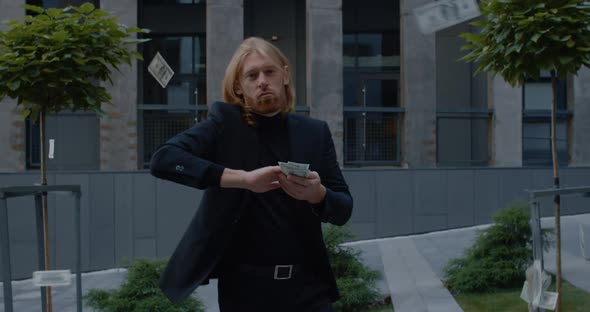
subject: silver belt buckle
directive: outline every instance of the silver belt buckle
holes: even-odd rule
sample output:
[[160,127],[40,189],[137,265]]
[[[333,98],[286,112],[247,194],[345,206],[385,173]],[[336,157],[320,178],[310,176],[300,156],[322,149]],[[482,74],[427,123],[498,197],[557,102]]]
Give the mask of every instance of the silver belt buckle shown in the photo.
[[[277,280],[282,280],[289,279],[292,277],[293,265],[276,265],[274,271],[274,279]],[[288,276],[286,277],[279,277],[279,270],[284,268],[288,268]]]

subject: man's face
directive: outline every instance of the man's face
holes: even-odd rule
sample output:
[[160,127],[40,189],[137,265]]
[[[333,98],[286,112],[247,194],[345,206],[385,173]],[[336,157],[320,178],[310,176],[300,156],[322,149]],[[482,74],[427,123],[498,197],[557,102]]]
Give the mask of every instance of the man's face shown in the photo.
[[244,59],[241,73],[239,79],[239,85],[236,90],[238,94],[243,96],[246,104],[255,112],[259,114],[271,114],[279,111],[287,105],[285,86],[288,82],[288,68],[283,68],[269,57],[261,55],[255,52],[250,54]]

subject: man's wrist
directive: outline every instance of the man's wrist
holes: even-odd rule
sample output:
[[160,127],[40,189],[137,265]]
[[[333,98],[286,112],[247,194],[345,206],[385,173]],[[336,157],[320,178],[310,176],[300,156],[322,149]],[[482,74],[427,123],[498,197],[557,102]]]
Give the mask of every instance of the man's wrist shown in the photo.
[[324,200],[327,192],[325,186],[324,187],[321,183],[320,185],[320,189],[316,197],[313,198],[308,201],[310,203],[314,205],[321,204]]
[[221,177],[220,182],[220,187],[225,188],[247,188],[247,172],[242,170],[237,170],[225,168]]

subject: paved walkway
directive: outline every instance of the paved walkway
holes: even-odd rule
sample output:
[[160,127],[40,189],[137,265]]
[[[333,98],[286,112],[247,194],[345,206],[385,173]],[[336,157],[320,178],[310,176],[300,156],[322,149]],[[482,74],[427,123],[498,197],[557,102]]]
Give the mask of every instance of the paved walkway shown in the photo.
[[[391,295],[396,312],[453,312],[462,310],[441,283],[442,269],[449,259],[461,256],[466,247],[471,245],[476,235],[477,230],[486,226],[478,226],[469,228],[429,233],[427,234],[348,243],[346,245],[363,252],[363,261],[370,267],[381,272],[383,279],[376,285],[383,296]],[[579,215],[562,217],[562,269],[564,278],[577,287],[590,292],[590,261],[583,259],[580,248],[578,223],[590,224],[590,214]],[[32,285],[30,280],[13,282],[14,311],[23,312],[40,311],[40,291]],[[126,273],[125,269],[114,269],[105,271],[83,274],[83,293],[93,288],[110,289],[119,287]],[[54,287],[53,298],[54,311],[72,312],[76,311],[74,285],[64,287]],[[199,287],[196,294],[204,303],[208,312],[218,312],[216,286],[214,279],[210,285]],[[551,249],[545,256],[545,266],[551,273],[555,271],[555,252]],[[543,227],[553,227],[553,219],[549,218],[543,220]],[[2,289],[0,284],[0,312],[4,310]],[[86,307],[83,311],[93,311]]]

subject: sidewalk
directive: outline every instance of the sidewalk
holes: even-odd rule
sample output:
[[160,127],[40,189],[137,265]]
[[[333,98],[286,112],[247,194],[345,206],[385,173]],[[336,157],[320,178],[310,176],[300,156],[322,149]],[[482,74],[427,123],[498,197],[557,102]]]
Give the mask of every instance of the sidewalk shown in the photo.
[[[396,312],[451,312],[462,311],[440,280],[443,268],[449,259],[461,256],[465,248],[469,247],[476,236],[476,229],[485,229],[486,225],[467,228],[436,232],[426,234],[347,243],[346,245],[363,252],[363,261],[370,267],[381,272],[384,279],[376,284],[382,296],[391,295]],[[578,237],[578,222],[590,223],[590,214],[579,215],[562,217],[562,265],[563,277],[575,286],[590,292],[590,262],[582,259]],[[32,285],[31,280],[13,281],[14,311],[23,312],[40,312],[40,290]],[[83,274],[83,294],[92,288],[110,289],[118,287],[123,280],[126,272],[123,268]],[[75,293],[75,284],[69,286],[53,288],[53,303],[54,311],[72,312],[76,311]],[[212,280],[210,285],[199,287],[196,294],[204,303],[208,312],[218,312],[217,301],[216,280]],[[544,257],[546,270],[555,272],[555,251],[551,250]],[[553,227],[553,218],[547,218],[542,221],[544,227]],[[4,311],[2,287],[0,285],[0,312]],[[83,311],[93,311],[86,307]]]

